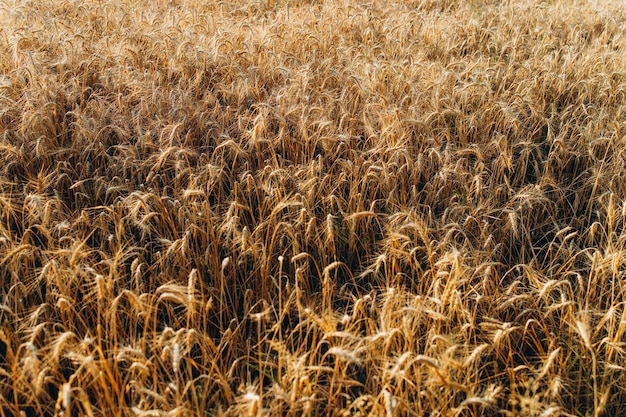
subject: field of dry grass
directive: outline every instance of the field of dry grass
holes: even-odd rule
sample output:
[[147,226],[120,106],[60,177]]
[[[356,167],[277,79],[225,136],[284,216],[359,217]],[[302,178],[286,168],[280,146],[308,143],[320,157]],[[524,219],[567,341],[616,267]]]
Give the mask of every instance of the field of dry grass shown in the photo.
[[626,20],[623,2],[580,0],[533,1],[369,0],[162,0],[147,2],[135,0],[6,0],[0,10],[0,416],[360,415],[365,416],[611,416],[626,408]]

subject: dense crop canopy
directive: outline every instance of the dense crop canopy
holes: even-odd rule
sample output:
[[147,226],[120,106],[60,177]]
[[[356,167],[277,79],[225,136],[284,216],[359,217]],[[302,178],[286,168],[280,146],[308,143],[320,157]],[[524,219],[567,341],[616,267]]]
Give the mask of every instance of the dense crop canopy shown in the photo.
[[212,1],[14,0],[0,7],[0,416],[34,415],[147,416],[157,415],[588,416],[615,415],[626,407],[626,17],[623,1],[472,1],[294,0]]

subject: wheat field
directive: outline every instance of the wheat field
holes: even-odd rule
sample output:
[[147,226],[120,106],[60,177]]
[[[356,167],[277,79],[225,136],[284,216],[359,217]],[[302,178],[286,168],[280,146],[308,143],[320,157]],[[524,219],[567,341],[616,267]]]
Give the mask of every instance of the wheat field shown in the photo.
[[626,408],[626,13],[623,2],[580,0],[535,1],[367,0],[98,0],[5,0],[0,7],[0,416],[613,416]]

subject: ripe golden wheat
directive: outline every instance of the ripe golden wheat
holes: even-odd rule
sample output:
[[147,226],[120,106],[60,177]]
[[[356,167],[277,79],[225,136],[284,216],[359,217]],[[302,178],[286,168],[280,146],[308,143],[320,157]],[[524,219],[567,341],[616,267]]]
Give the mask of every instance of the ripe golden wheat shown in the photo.
[[310,415],[415,416],[614,416],[626,406],[626,20],[622,2],[574,0],[536,1],[335,0],[135,1],[12,0],[0,4],[0,416]]

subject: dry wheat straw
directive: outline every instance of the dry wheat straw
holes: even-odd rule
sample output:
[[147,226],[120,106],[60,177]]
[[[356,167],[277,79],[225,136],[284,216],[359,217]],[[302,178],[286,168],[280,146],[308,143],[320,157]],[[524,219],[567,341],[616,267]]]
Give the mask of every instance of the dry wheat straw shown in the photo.
[[132,2],[14,1],[0,4],[0,74],[0,415],[474,415],[614,415],[626,404],[624,375],[626,212],[624,106],[626,102],[624,10],[619,1],[391,1],[153,1],[149,7]]

